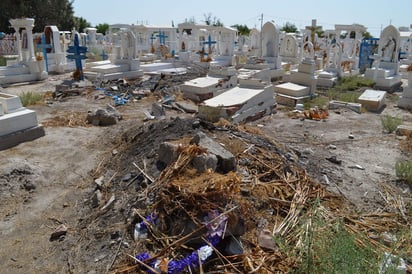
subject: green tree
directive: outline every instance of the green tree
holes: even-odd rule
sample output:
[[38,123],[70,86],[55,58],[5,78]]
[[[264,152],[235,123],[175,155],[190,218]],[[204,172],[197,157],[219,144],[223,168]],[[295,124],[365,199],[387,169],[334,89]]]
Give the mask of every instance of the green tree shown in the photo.
[[284,26],[281,29],[281,31],[285,31],[287,33],[295,33],[299,30],[298,29],[293,23],[287,22],[286,22]]
[[239,34],[241,35],[245,35],[245,36],[249,35],[250,31],[251,31],[248,27],[247,25],[241,25],[237,24],[230,27],[235,28],[237,29]]
[[32,32],[43,32],[45,25],[55,25],[62,30],[71,30],[75,24],[73,6],[72,7],[73,0],[49,0],[45,1],[31,0],[0,0],[0,31],[8,32],[9,33],[15,31],[9,29],[10,25],[8,20],[16,18],[35,18],[35,26]]
[[366,30],[363,34],[363,37],[366,39],[373,38],[373,36],[367,31]]
[[99,24],[94,28],[96,28],[98,33],[100,33],[104,34],[108,31],[109,27],[109,24],[107,23],[102,23],[104,24]]
[[91,25],[85,18],[81,17],[75,17],[75,22],[74,26],[75,28],[79,33],[84,32],[84,29],[88,27],[91,27]]

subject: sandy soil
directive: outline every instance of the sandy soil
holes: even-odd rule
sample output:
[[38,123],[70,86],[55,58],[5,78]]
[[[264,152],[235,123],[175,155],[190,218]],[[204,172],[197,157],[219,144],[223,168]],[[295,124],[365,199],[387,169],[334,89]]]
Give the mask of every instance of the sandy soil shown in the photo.
[[[87,205],[95,186],[93,180],[103,172],[101,163],[111,158],[121,142],[122,134],[132,127],[143,125],[143,110],[148,109],[155,98],[146,98],[118,108],[124,117],[118,124],[110,127],[78,126],[46,126],[46,136],[0,152],[0,241],[2,245],[0,252],[0,263],[3,273],[101,273],[112,265],[113,254],[97,252],[109,241],[98,240],[105,227],[98,227]],[[361,211],[372,211],[385,206],[379,192],[390,186],[411,204],[411,190],[405,185],[397,181],[394,168],[396,161],[404,157],[399,147],[400,138],[393,134],[383,133],[380,118],[385,114],[401,117],[405,123],[412,123],[412,114],[396,107],[396,95],[391,95],[382,113],[358,113],[348,110],[331,111],[327,121],[300,120],[290,118],[289,112],[281,108],[275,114],[251,123],[260,128],[277,142],[293,149],[295,160],[307,169],[308,173],[330,189],[343,195]],[[29,107],[36,110],[40,124],[61,116],[73,115],[85,118],[88,111],[112,102],[110,98],[95,100],[92,93],[85,96],[73,96],[47,104]],[[16,94],[26,91],[35,91],[39,92],[54,91],[54,86],[69,75],[59,75],[41,83],[6,87],[5,92]],[[69,229],[65,239],[50,242],[50,235],[59,224],[65,224]],[[326,160],[332,156],[343,162],[339,165]],[[121,227],[122,223],[106,223],[106,228]],[[173,110],[167,110],[168,117],[182,115]],[[113,246],[114,253],[118,246]]]

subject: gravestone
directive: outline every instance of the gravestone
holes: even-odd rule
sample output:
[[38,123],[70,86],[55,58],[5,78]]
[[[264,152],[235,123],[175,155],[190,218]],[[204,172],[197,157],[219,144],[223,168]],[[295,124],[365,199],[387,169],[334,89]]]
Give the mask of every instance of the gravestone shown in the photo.
[[400,35],[398,29],[391,25],[385,28],[382,32],[380,37],[379,44],[378,53],[374,55],[374,64],[372,68],[366,69],[365,74],[365,78],[373,80],[376,82],[375,88],[380,90],[384,90],[389,92],[393,92],[399,89],[402,84],[401,80],[401,76],[399,73],[399,62],[398,58],[399,50]]
[[323,87],[330,88],[334,86],[334,85],[341,76],[342,49],[341,44],[334,39],[332,43],[329,44],[326,55],[323,61],[324,63],[324,69],[318,73],[317,80],[317,87]]
[[286,34],[282,41],[280,45],[280,55],[283,62],[288,62],[286,63],[294,64],[298,63],[298,44],[297,40],[295,36],[291,34]]
[[[48,71],[58,73],[63,73],[70,68],[66,58],[65,53],[62,48],[62,43],[59,29],[55,26],[46,26],[44,30],[45,42],[51,46],[47,51],[47,55],[45,59],[47,65]],[[64,35],[63,38],[64,39]]]
[[[360,56],[360,49],[362,41],[363,35],[366,32],[367,28],[362,25],[358,24],[347,25],[337,24],[335,26],[336,36],[337,42],[341,44],[342,48],[342,57],[341,64],[342,70],[341,72],[342,76],[351,76],[358,75],[360,72],[359,68]],[[342,39],[340,37],[345,34],[347,35]]]
[[[34,26],[34,18],[20,18],[18,19],[13,19],[9,20],[11,26],[15,31],[18,53],[17,63],[9,66],[0,67],[0,84],[5,84],[35,81],[47,79],[48,75],[43,58],[36,58],[34,51],[34,47],[32,30]],[[19,34],[21,30],[22,35]]]
[[272,22],[267,22],[262,26],[261,41],[262,46],[261,50],[260,57],[253,56],[249,56],[243,69],[254,70],[258,70],[260,71],[255,77],[267,82],[269,82],[284,75],[284,71],[281,65],[281,58],[279,53],[279,49],[280,33],[279,31]]

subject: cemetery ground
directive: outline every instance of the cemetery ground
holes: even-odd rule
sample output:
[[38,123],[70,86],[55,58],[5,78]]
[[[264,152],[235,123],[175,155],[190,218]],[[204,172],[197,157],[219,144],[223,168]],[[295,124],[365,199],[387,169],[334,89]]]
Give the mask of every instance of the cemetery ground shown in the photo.
[[[152,103],[162,99],[161,93],[157,92],[116,108],[123,117],[117,124],[103,127],[93,126],[86,122],[87,112],[113,103],[110,97],[101,98],[93,87],[77,94],[55,100],[49,95],[45,103],[28,106],[36,111],[39,122],[45,127],[46,136],[0,152],[0,243],[0,264],[2,273],[116,273],[138,272],[139,263],[127,256],[147,251],[154,255],[171,258],[192,252],[189,244],[182,246],[180,240],[189,220],[201,225],[196,214],[199,206],[190,197],[201,200],[206,206],[228,204],[237,205],[223,210],[234,210],[241,220],[233,221],[227,230],[242,237],[244,255],[231,255],[228,260],[222,258],[221,251],[202,266],[212,273],[233,273],[289,271],[317,273],[332,270],[346,269],[350,273],[376,272],[385,251],[402,257],[410,267],[412,258],[410,225],[412,212],[411,186],[397,178],[395,168],[397,161],[408,159],[412,142],[407,137],[385,132],[381,120],[385,116],[398,117],[406,124],[412,124],[412,113],[395,107],[399,93],[387,94],[385,107],[380,113],[366,112],[359,113],[343,108],[330,111],[326,120],[304,119],[289,108],[278,106],[273,115],[239,126],[222,123],[214,126],[202,123],[198,125],[193,115],[172,109],[166,109],[166,118],[160,121],[145,121],[145,109],[150,111]],[[229,179],[216,173],[197,173],[185,166],[178,166],[180,173],[168,176],[174,188],[158,184],[166,175],[155,168],[158,147],[165,140],[180,142],[184,148],[191,148],[189,141],[200,129],[234,154],[238,162],[238,175],[229,172]],[[155,208],[164,214],[162,222],[169,230],[158,231],[149,225],[154,236],[148,235],[149,241],[135,241],[133,237],[134,225]],[[40,83],[9,86],[4,91],[15,94],[31,91],[51,94],[62,80],[71,77],[67,74],[52,76]],[[211,191],[205,184],[211,177],[215,188]],[[263,240],[269,230],[270,242]],[[58,227],[63,228],[63,232],[53,234]],[[352,260],[351,255],[366,260]],[[183,230],[171,233],[172,227]],[[158,194],[162,194],[157,201],[152,198]],[[228,213],[229,221],[234,217]]]

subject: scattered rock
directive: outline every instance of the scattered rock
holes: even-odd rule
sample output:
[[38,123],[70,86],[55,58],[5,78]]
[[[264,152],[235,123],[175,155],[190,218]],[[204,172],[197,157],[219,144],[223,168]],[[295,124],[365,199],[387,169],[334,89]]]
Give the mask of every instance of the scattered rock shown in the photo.
[[31,182],[25,182],[23,186],[26,191],[30,191],[36,189],[36,186]]
[[343,160],[337,159],[337,158],[336,156],[332,156],[325,159],[335,164],[341,165],[342,161]]
[[217,156],[218,161],[216,170],[220,172],[225,173],[236,170],[236,160],[233,154],[227,150],[225,149],[219,144],[210,138],[205,134],[202,132],[198,132],[200,138],[199,145],[207,149],[208,152]]
[[151,116],[152,115],[156,117],[161,117],[166,115],[166,113],[164,107],[160,104],[155,102],[155,103],[152,104]]
[[217,167],[218,160],[216,156],[216,155],[211,154],[207,153],[209,154],[198,155],[194,157],[191,164],[192,164],[192,166],[200,172],[205,172],[203,171],[210,170],[215,171]]
[[259,233],[258,240],[258,244],[263,248],[265,248],[271,250],[277,250],[277,247],[272,234],[269,230],[265,229]]
[[95,208],[101,205],[102,198],[103,196],[100,190],[98,189],[95,191],[94,192],[92,198],[92,206]]
[[106,109],[98,108],[97,110],[93,111],[89,111],[87,117],[87,121],[95,126],[107,126],[116,124],[122,117],[120,113],[113,107],[109,105],[107,105]]
[[52,241],[62,238],[60,237],[66,235],[68,229],[64,224],[60,224],[54,231],[51,235],[50,237],[50,241]]
[[178,156],[178,152],[177,151],[179,146],[175,144],[168,142],[165,142],[161,143],[158,149],[158,161],[163,163],[167,166],[168,165],[176,160]]

